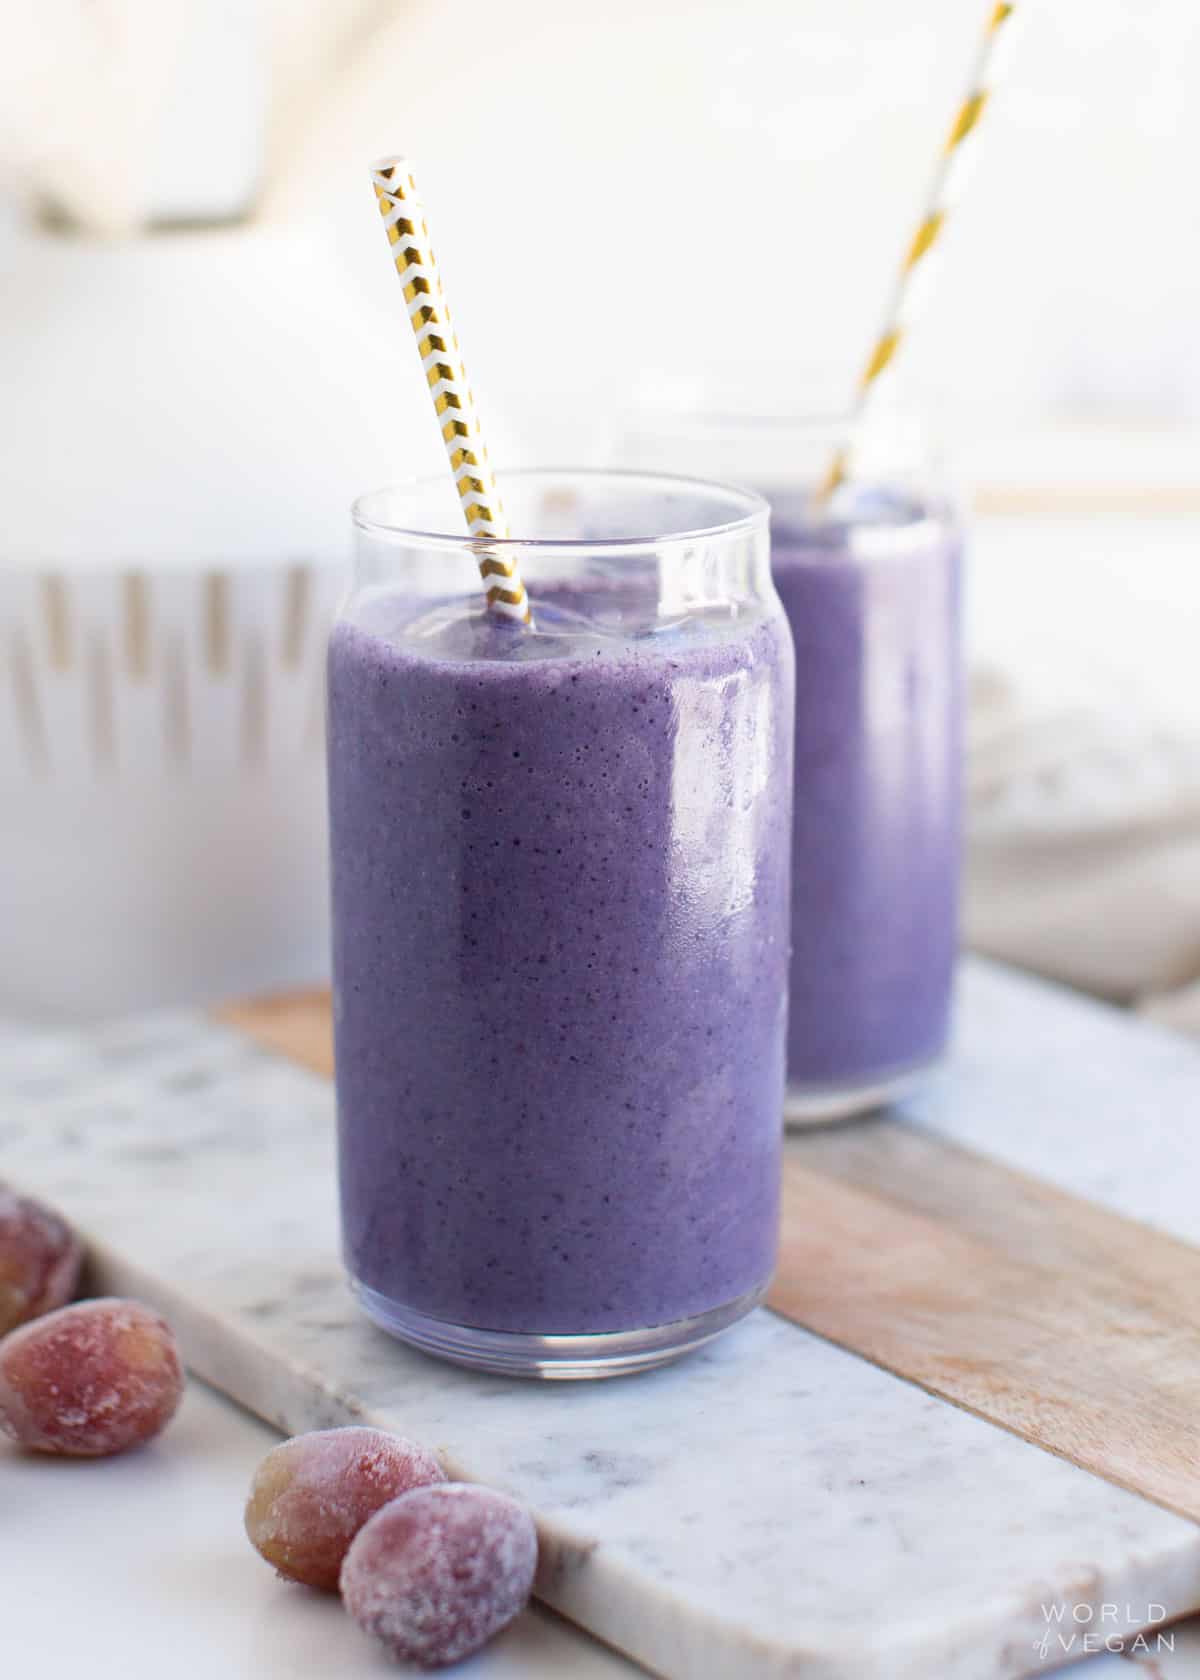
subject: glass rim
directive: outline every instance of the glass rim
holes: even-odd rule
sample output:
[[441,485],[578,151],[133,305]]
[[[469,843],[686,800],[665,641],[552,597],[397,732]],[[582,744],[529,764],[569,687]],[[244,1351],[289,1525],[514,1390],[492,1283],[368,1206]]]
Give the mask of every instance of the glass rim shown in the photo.
[[652,552],[670,544],[701,542],[766,529],[770,516],[770,504],[758,491],[743,485],[694,475],[633,468],[556,467],[500,469],[495,474],[501,490],[514,481],[546,481],[549,487],[565,487],[582,482],[687,488],[725,498],[741,511],[727,520],[651,535],[635,532],[618,536],[494,537],[420,528],[370,516],[369,505],[386,497],[443,489],[454,490],[448,474],[423,475],[402,479],[361,494],[351,503],[351,520],[357,531],[394,541],[401,540],[429,547],[476,553],[479,549],[590,553]]
[[891,389],[864,414],[859,396],[847,387],[844,372],[834,379],[832,369],[817,367],[813,378],[800,377],[807,389],[799,402],[779,391],[777,381],[765,377],[748,383],[745,378],[676,375],[667,370],[637,384],[620,408],[619,421],[627,432],[658,432],[669,425],[680,435],[705,441],[731,430],[770,440],[795,439],[804,444],[833,448],[851,442],[869,446],[883,439],[925,457],[941,455],[940,439],[931,422],[929,402],[897,401]]

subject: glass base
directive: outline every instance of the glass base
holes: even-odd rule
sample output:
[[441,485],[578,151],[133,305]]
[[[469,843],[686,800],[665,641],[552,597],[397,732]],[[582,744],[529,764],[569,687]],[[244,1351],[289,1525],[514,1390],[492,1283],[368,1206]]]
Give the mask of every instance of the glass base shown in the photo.
[[940,1054],[898,1069],[881,1072],[863,1081],[821,1085],[789,1084],[785,1093],[784,1120],[788,1130],[836,1123],[864,1115],[909,1095],[939,1063]]
[[351,1287],[367,1316],[384,1331],[424,1352],[462,1366],[499,1375],[555,1380],[597,1379],[635,1373],[666,1364],[704,1344],[748,1314],[765,1296],[767,1283],[737,1299],[693,1317],[650,1328],[580,1335],[544,1335],[498,1332],[461,1326],[422,1315],[350,1278]]

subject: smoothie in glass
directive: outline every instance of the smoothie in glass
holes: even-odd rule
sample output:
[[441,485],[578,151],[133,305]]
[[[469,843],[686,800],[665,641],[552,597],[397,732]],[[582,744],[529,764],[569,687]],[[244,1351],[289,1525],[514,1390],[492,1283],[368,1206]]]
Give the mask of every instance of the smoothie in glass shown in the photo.
[[[487,615],[473,591],[447,596],[448,563],[414,588],[404,551],[425,541],[388,523],[392,509],[359,511],[375,561],[332,634],[329,662],[329,753],[333,872],[335,1012],[343,1226],[347,1264],[363,1305],[385,1327],[443,1355],[494,1369],[575,1375],[629,1369],[681,1352],[747,1311],[767,1284],[775,1253],[784,1062],[791,805],[792,650],[766,561],[765,510],[756,497],[699,487],[667,497],[655,479],[583,475],[549,521],[559,533],[520,556],[536,619],[530,631]],[[515,528],[537,534],[554,474],[510,487]]]
[[772,573],[796,644],[796,687],[787,1120],[794,1125],[832,1121],[863,1112],[899,1096],[937,1061],[947,1040],[957,945],[961,842],[962,692],[960,614],[963,527],[913,426],[898,420],[854,441],[851,479],[825,504],[814,493],[850,433],[845,421],[748,415],[733,396],[709,407],[694,384],[686,401],[644,405],[631,420],[621,453],[643,464],[718,474],[755,485],[771,504]]
[[789,1036],[789,1106],[795,1117],[831,1118],[887,1096],[939,1056],[946,1042],[956,953],[961,823],[961,677],[958,647],[961,535],[939,512],[898,492],[860,492],[838,516],[814,524],[803,496],[776,493],[772,506],[772,567],[795,642],[797,663]]

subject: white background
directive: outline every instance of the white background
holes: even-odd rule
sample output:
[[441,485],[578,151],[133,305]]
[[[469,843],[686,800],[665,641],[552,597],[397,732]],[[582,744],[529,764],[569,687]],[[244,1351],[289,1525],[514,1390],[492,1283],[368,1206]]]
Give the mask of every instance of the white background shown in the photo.
[[[296,132],[288,192],[337,215],[341,248],[382,308],[391,279],[359,208],[362,159],[397,148],[416,155],[474,378],[503,413],[534,389],[556,391],[569,421],[594,394],[619,396],[639,357],[692,366],[772,359],[801,406],[796,370],[817,361],[853,377],[957,99],[987,7],[983,0],[743,0],[618,0],[602,7],[543,0],[424,0],[397,8],[395,21],[304,141]],[[1023,24],[982,139],[907,377],[937,391],[949,429],[996,429],[998,421],[1071,416],[1200,420],[1200,231],[1192,165],[1200,150],[1200,12],[1185,0],[1022,0]]]

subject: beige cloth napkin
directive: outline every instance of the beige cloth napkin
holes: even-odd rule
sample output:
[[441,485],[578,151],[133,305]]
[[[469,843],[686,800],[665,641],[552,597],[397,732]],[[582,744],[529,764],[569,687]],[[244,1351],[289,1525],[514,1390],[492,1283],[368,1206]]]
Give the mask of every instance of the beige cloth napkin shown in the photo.
[[1171,1026],[1200,1034],[1200,734],[1185,739],[1161,726],[1103,672],[1085,673],[1065,691],[1060,675],[1021,677],[987,666],[974,673],[970,689],[968,771],[968,861],[964,924],[971,947],[1143,1011]]

